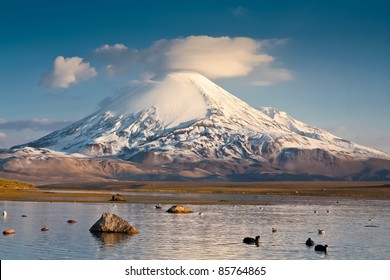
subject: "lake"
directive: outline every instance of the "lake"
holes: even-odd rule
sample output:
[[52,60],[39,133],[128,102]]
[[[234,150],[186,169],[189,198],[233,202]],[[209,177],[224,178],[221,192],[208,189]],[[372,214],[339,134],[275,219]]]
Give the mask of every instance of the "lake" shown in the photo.
[[[258,196],[259,201],[271,201],[273,204],[251,205],[188,205],[194,210],[193,214],[174,215],[165,212],[171,205],[163,205],[160,211],[152,204],[136,204],[37,202],[0,202],[0,209],[7,211],[8,215],[0,218],[1,231],[14,228],[16,235],[0,235],[0,259],[24,260],[101,259],[123,260],[128,259],[162,260],[179,259],[187,260],[220,259],[261,259],[274,260],[289,259],[300,260],[323,259],[343,260],[370,259],[390,259],[390,200],[339,199],[335,198]],[[89,232],[89,228],[99,219],[104,212],[110,212],[118,215],[128,221],[139,230],[139,234],[132,236],[117,234],[96,235]],[[313,247],[306,247],[305,242],[309,236],[318,244],[328,244],[328,254],[315,252]],[[242,239],[247,236],[255,237],[261,235],[259,246],[242,244]],[[68,219],[78,220],[76,224],[67,224]],[[50,231],[42,232],[41,227],[48,227]],[[326,232],[320,236],[317,229],[322,229]],[[272,233],[272,228],[276,228],[277,232]]]

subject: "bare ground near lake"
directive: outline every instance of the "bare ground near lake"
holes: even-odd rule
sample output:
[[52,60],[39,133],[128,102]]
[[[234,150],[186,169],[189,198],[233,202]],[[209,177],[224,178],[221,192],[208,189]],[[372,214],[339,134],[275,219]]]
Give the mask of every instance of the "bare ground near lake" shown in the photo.
[[[373,199],[390,200],[390,182],[375,182],[303,181],[275,182],[186,182],[163,182],[117,181],[115,182],[77,183],[54,184],[37,186],[27,189],[0,189],[0,200],[5,201],[75,202],[96,202],[137,203],[172,204],[186,203],[191,204],[263,204],[268,196],[272,197],[279,196],[282,200],[294,196],[307,196],[340,198]],[[258,199],[259,195],[263,199]]]

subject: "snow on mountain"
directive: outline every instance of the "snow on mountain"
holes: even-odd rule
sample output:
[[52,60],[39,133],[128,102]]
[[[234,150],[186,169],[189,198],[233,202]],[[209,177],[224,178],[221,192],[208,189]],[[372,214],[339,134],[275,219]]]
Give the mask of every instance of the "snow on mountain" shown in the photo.
[[284,112],[271,107],[262,107],[258,110],[267,115],[278,123],[287,127],[291,132],[312,140],[311,141],[313,148],[320,148],[326,150],[335,155],[344,156],[352,155],[355,157],[364,158],[368,158],[372,157],[377,158],[389,158],[389,155],[378,150],[354,143],[336,136],[323,129],[316,128],[296,120]]
[[147,82],[111,98],[95,113],[63,129],[54,132],[35,141],[13,148],[18,150],[27,148],[44,149],[77,156],[81,155],[93,158],[103,157],[141,163],[147,166],[186,166],[207,166],[211,163],[221,166],[220,170],[234,166],[233,173],[257,172],[261,169],[266,171],[313,173],[331,176],[335,171],[340,177],[340,162],[373,159],[390,160],[390,156],[380,151],[362,146],[335,136],[321,129],[312,127],[294,119],[284,112],[268,107],[256,109],[232,95],[200,74],[193,72],[184,71],[167,74],[156,80]]

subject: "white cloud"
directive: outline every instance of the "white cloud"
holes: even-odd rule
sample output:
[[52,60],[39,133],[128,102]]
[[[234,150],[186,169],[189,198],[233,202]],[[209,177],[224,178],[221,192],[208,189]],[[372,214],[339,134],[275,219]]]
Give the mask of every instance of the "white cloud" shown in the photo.
[[139,54],[137,50],[129,48],[122,44],[116,44],[111,46],[106,44],[98,48],[91,54],[87,56],[86,61],[97,61],[103,63],[105,66],[105,71],[108,76],[113,76],[122,75],[134,71],[134,66],[140,67],[139,63],[137,63]]
[[107,44],[106,44],[101,47],[97,49],[96,48],[96,52],[103,52],[105,51],[114,49],[115,50],[126,50],[128,49],[125,45],[121,44],[115,44],[111,46]]
[[42,84],[49,87],[60,88],[67,88],[71,85],[90,78],[97,75],[95,68],[90,67],[89,62],[84,62],[82,58],[76,57],[65,58],[62,56],[58,56],[54,61],[52,69],[43,75],[41,81]]
[[267,54],[259,53],[261,47],[261,43],[249,38],[240,37],[236,38],[222,37],[217,38],[205,36],[191,36],[184,39],[175,40],[175,42],[166,54],[167,62],[167,68],[170,70],[193,70],[201,73],[210,78],[226,78],[244,76],[248,74],[256,67],[264,63],[272,62],[273,57]]
[[66,58],[59,56],[54,60],[53,68],[42,77],[42,84],[52,87],[66,88],[80,81],[88,79],[98,74],[94,68],[89,65],[93,63],[110,77],[130,74],[140,77],[152,77],[161,73],[178,70],[189,70],[198,72],[211,79],[218,79],[244,77],[243,82],[256,86],[268,85],[293,79],[289,69],[276,66],[274,57],[267,53],[268,49],[275,46],[286,44],[287,40],[274,39],[268,40],[257,40],[246,37],[231,37],[188,36],[190,37],[155,41],[149,48],[141,49],[130,48],[122,44],[104,45],[100,47],[83,59],[79,57]]
[[149,77],[151,73],[157,74],[161,72],[180,70],[190,70],[199,72],[209,78],[214,79],[241,77],[247,76],[252,78],[249,82],[253,85],[267,85],[283,81],[289,80],[293,77],[287,69],[274,66],[274,57],[266,53],[266,49],[273,46],[285,44],[287,40],[255,40],[251,38],[243,37],[237,37],[233,38],[227,37],[193,36],[189,37],[169,40],[160,40],[155,42],[148,48],[140,50],[129,48],[121,44],[111,45],[104,45],[93,52],[87,59],[89,61],[98,61],[104,63],[106,73],[110,76],[121,75],[133,72],[140,75],[147,73]]

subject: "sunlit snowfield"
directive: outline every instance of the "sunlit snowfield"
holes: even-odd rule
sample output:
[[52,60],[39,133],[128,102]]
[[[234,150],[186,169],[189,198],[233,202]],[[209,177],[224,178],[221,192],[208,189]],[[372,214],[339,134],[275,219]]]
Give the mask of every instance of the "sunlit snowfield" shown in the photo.
[[[161,210],[156,209],[152,204],[122,204],[98,203],[49,203],[27,202],[0,202],[0,209],[7,211],[8,215],[0,219],[1,231],[14,228],[16,235],[0,235],[0,259],[7,259],[390,259],[390,201],[323,198],[291,197],[270,205],[188,205],[194,210],[193,214],[174,215],[164,212],[172,205],[163,205]],[[137,227],[140,233],[134,236],[118,234],[94,235],[89,232],[89,228],[97,221],[104,212],[115,213]],[[329,250],[327,255],[315,252],[313,247],[306,247],[305,242],[309,236],[318,244],[329,244]],[[260,243],[258,247],[241,243],[244,237],[261,235]],[[77,219],[77,224],[67,224],[68,219]],[[318,229],[325,229],[324,235],[318,235]],[[49,227],[49,231],[41,232],[41,227]],[[276,228],[278,232],[272,233],[272,228]]]

